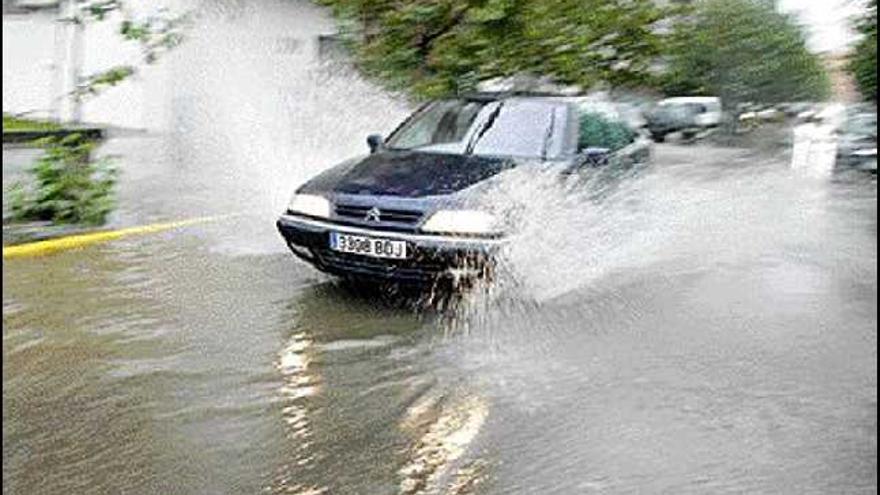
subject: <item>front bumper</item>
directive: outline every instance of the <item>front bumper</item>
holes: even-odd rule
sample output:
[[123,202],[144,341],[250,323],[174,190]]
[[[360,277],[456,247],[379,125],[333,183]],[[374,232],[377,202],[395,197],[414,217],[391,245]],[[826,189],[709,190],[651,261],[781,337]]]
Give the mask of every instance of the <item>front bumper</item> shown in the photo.
[[[334,223],[297,215],[285,214],[278,219],[276,226],[293,253],[322,271],[340,276],[407,282],[429,282],[444,278],[477,278],[491,275],[494,255],[504,243],[504,239],[494,239],[421,234],[371,229]],[[329,247],[329,235],[331,231],[386,239],[403,240],[407,242],[407,251],[412,254],[405,260],[383,259],[332,251]]]

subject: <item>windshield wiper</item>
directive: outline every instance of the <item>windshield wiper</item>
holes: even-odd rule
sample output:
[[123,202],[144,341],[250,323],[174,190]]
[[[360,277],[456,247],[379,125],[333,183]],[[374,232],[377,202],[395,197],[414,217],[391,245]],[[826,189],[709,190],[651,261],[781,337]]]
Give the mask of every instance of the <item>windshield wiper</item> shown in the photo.
[[472,154],[477,143],[482,137],[494,124],[504,104],[503,102],[499,102],[498,105],[487,118],[487,119],[476,135],[470,140],[465,150],[465,154]]

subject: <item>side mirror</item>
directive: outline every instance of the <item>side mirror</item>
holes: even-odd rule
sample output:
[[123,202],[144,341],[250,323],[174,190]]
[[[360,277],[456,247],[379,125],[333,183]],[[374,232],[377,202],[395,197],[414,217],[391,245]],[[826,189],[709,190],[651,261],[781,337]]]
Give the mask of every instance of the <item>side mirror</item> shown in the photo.
[[588,147],[580,151],[579,156],[579,166],[584,167],[595,167],[607,165],[609,161],[611,150],[608,148]]
[[370,150],[370,154],[375,153],[383,147],[384,141],[382,136],[378,134],[372,134],[367,136],[366,141]]

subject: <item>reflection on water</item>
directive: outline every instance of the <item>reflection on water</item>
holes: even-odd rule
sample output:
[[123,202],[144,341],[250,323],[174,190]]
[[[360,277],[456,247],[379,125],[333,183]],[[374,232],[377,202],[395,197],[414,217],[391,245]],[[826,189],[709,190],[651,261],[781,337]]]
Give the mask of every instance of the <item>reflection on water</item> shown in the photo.
[[[290,344],[283,350],[277,368],[284,378],[284,383],[279,391],[283,402],[282,417],[287,429],[286,440],[290,443],[295,455],[290,460],[291,464],[300,468],[309,464],[313,458],[310,452],[312,441],[308,411],[305,405],[305,399],[311,396],[319,389],[319,377],[310,375],[308,368],[311,362],[309,352],[312,343],[304,333],[292,335]],[[293,491],[293,493],[323,493],[318,487],[307,487],[295,481],[298,477],[293,477],[284,469],[273,483],[274,491],[281,493]]]
[[489,408],[484,399],[477,397],[458,398],[446,401],[441,405],[436,397],[431,397],[409,408],[405,423],[409,430],[421,431],[421,435],[409,454],[409,460],[400,470],[400,494],[439,493],[466,494],[484,481],[482,470],[486,461],[462,458],[480,431],[489,413]]
[[463,470],[462,455],[483,424],[488,410],[485,402],[457,387],[449,387],[435,355],[436,314],[411,297],[368,298],[353,292],[351,287],[327,284],[308,289],[290,304],[290,334],[276,364],[285,381],[280,390],[288,453],[272,486],[273,493],[396,493],[426,493],[450,482],[445,479],[459,471],[459,485],[474,485],[475,475]]

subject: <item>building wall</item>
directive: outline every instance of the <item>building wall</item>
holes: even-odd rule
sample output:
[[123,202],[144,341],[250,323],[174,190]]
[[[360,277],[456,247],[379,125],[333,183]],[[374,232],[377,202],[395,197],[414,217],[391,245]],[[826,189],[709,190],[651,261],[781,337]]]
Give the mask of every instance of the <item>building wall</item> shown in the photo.
[[[58,22],[60,15],[58,9],[43,9],[32,11],[14,11],[3,14],[3,112],[46,118],[59,117],[62,121],[72,118],[72,106],[70,98],[62,97],[72,90],[70,43],[73,29],[68,25]],[[85,100],[82,105],[82,122],[130,128],[149,128],[157,108],[148,108],[144,103],[156,100],[164,75],[162,63],[142,69],[136,76]],[[119,17],[111,16],[106,21],[87,24],[83,31],[81,76],[86,76],[122,64],[139,65],[141,56],[137,43],[125,42],[118,34]]]
[[3,14],[2,37],[3,111],[16,113],[31,112],[36,116],[49,117],[52,104],[52,89],[55,70],[54,63],[55,29],[53,21],[57,14],[52,10],[25,14]]

